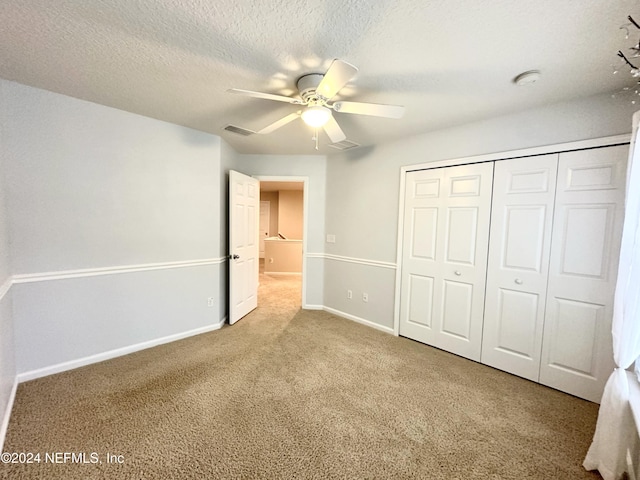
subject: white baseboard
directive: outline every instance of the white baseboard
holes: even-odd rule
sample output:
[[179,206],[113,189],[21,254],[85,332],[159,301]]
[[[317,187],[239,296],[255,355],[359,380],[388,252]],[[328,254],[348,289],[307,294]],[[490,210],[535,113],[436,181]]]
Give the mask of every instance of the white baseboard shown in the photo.
[[5,439],[9,423],[13,405],[15,399],[18,383],[17,377],[14,381],[13,385],[7,404],[5,411],[3,414],[2,422],[0,425],[0,452],[3,452],[4,444]]
[[303,309],[308,310],[317,310],[321,311],[324,310],[324,306],[322,305],[316,305],[306,304],[302,306]]
[[[217,323],[196,329],[132,345],[69,361],[25,372],[19,373],[16,377],[16,384],[78,368],[157,346],[200,334],[220,329],[228,319],[225,317]],[[322,310],[340,317],[348,319],[372,328],[388,333],[393,334],[393,328],[380,325],[360,317],[353,315],[322,305],[306,305],[302,308],[309,310]],[[15,395],[15,387],[12,394]],[[10,401],[13,402],[13,395]],[[4,421],[8,422],[8,418]]]
[[[184,332],[144,342],[86,357],[18,374],[14,382],[7,406],[5,410],[0,428],[0,453],[2,450],[16,394],[18,384],[20,383],[96,363],[157,346],[200,334],[220,329],[228,319],[224,316],[218,323]],[[305,305],[304,308],[308,310],[322,310],[335,315],[393,335],[393,328],[383,326],[362,318],[322,305]]]
[[626,470],[629,480],[637,480],[637,476],[636,472],[640,471],[640,467],[635,464],[634,454],[631,450],[631,448],[627,448],[626,455],[626,462],[627,466]]
[[81,358],[30,371],[24,372],[17,375],[17,382],[20,383],[92,364],[107,360],[157,346],[200,334],[220,329],[226,321],[226,316],[218,322],[218,323],[148,341]]
[[356,322],[378,330],[388,333],[393,334],[393,328],[380,325],[370,321],[338,310],[328,307],[324,306],[323,310],[327,312]]

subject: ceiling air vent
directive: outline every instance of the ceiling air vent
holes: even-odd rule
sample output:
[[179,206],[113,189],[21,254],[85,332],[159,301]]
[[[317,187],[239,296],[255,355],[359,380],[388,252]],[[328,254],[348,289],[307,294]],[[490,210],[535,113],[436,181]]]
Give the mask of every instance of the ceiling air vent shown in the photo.
[[252,131],[244,128],[233,125],[230,124],[223,128],[226,132],[227,131],[244,136],[249,136],[256,133]]
[[344,140],[342,141],[330,144],[328,146],[335,148],[339,150],[345,150],[353,148],[360,146],[360,145],[354,142],[352,142],[348,140]]

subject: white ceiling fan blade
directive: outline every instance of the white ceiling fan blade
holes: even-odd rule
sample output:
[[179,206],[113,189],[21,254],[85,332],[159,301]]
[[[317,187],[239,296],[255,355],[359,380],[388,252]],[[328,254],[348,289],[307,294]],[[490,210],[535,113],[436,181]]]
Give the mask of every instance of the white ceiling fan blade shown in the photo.
[[301,112],[296,112],[286,116],[279,120],[271,124],[255,133],[262,134],[268,134],[280,128],[294,120],[299,117]]
[[332,115],[327,122],[323,127],[325,132],[329,137],[333,144],[345,140],[346,136],[337,122]]
[[397,119],[402,117],[405,111],[405,106],[377,104],[345,101],[339,101],[330,106],[337,112],[374,116],[392,118]]
[[279,95],[252,91],[234,88],[226,91],[229,93],[231,93],[258,98],[279,101],[294,104],[300,105],[304,103],[301,99],[295,98]]
[[347,83],[350,80],[356,75],[358,69],[354,66],[338,59],[335,59],[330,66],[316,90],[316,93],[328,100],[337,94]]

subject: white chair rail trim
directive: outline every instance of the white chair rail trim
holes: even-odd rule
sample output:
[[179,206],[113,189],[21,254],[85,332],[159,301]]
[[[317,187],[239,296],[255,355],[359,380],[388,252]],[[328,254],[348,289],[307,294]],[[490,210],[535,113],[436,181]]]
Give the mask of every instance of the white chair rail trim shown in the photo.
[[309,253],[305,255],[309,258],[319,258],[343,262],[348,263],[357,264],[390,269],[395,269],[398,267],[395,263],[351,257],[331,254],[317,253]]
[[27,283],[54,280],[120,274],[146,271],[193,267],[209,265],[216,265],[224,263],[227,257],[220,257],[218,258],[203,259],[171,262],[166,262],[132,265],[105,267],[73,270],[59,271],[40,273],[14,275],[11,280],[11,283]]
[[10,290],[12,283],[13,285],[13,281],[12,277],[8,277],[5,281],[0,287],[0,302],[8,292]]

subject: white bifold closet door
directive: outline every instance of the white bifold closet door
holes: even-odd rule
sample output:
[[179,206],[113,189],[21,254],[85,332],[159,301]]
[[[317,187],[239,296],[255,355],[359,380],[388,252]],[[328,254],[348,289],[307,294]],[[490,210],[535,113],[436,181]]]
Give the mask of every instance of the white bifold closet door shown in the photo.
[[493,163],[477,164],[410,172],[406,176],[400,321],[399,334],[477,361],[480,360],[491,199]]
[[612,354],[611,321],[624,209],[625,176],[628,145],[564,153],[560,153],[554,220],[540,376],[540,383],[592,401],[599,402],[606,381],[614,367]]
[[534,381],[539,380],[549,263],[550,255],[558,154],[499,161],[495,166],[485,309],[482,353],[481,362]]

